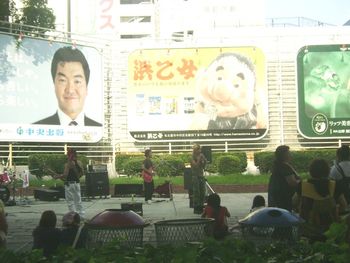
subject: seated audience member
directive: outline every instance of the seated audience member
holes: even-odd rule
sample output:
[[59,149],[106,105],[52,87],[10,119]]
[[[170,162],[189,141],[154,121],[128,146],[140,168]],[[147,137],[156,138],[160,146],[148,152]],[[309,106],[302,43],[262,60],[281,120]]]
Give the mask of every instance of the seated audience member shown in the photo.
[[346,202],[339,186],[335,181],[328,179],[330,169],[328,163],[322,159],[314,159],[310,166],[309,171],[311,178],[302,182],[301,186],[298,190],[298,193],[300,202],[299,206],[300,216],[307,222],[304,226],[304,231],[307,231],[306,235],[315,240],[323,240],[323,233],[329,228],[330,224],[339,220],[339,208],[343,208],[346,206]]
[[265,198],[261,195],[256,195],[253,200],[252,206],[250,212],[253,212],[257,210],[266,206]]
[[43,256],[50,257],[54,253],[58,246],[61,238],[61,231],[56,227],[57,219],[55,212],[51,210],[47,210],[42,213],[40,221],[38,226],[34,229],[33,234],[33,249],[43,249]]
[[87,237],[87,233],[86,229],[82,226],[80,226],[80,215],[77,213],[72,211],[67,213],[63,216],[62,221],[63,228],[61,234],[61,244],[66,246],[70,246],[74,248],[81,248],[85,247],[85,242]]
[[348,203],[350,202],[350,149],[348,145],[342,145],[341,147],[337,149],[336,154],[336,160],[330,171],[330,179],[332,179],[338,182],[341,186],[344,196]]
[[6,238],[8,230],[8,226],[6,218],[5,207],[3,202],[0,198],[0,249],[2,248],[6,248]]
[[210,195],[209,195],[207,200],[207,204],[204,209],[202,216],[204,218],[211,218],[215,219],[214,228],[214,237],[217,239],[221,239],[225,237],[228,233],[228,230],[227,217],[230,217],[230,213],[228,211],[226,207],[220,205],[221,201],[221,200],[218,194],[214,193]]

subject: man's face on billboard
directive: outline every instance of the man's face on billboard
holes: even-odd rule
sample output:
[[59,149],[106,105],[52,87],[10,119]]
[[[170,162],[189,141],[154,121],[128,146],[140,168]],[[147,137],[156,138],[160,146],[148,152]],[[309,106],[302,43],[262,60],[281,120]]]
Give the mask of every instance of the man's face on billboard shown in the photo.
[[75,119],[83,109],[86,96],[87,96],[87,86],[83,68],[80,62],[59,62],[57,67],[57,71],[54,79],[55,91],[59,106],[62,111],[73,119]]

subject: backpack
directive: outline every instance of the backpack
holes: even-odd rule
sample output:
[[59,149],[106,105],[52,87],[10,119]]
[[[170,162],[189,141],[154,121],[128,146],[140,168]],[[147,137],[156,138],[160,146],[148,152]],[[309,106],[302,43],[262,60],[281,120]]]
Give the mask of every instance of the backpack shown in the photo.
[[350,201],[350,177],[346,177],[345,174],[345,173],[341,166],[337,163],[336,162],[335,166],[338,171],[341,175],[342,177],[340,181],[339,180],[339,184],[341,187],[341,191],[344,195],[345,198],[348,204]]

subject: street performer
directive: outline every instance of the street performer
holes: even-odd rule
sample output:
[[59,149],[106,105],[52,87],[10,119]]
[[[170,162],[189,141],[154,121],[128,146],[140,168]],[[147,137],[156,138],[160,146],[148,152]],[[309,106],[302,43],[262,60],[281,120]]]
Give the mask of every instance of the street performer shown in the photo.
[[191,163],[192,179],[193,195],[193,199],[194,213],[197,214],[202,214],[204,206],[205,194],[205,186],[206,182],[204,176],[204,169],[207,163],[207,161],[204,155],[201,151],[201,147],[198,143],[193,146],[192,158]]
[[83,219],[85,213],[82,205],[81,194],[80,181],[80,177],[83,176],[83,167],[81,161],[77,160],[77,154],[75,150],[70,147],[67,152],[67,161],[64,167],[64,171],[62,175],[55,176],[55,177],[64,181],[65,191],[65,198],[68,205],[69,211],[76,212],[80,215],[81,219]]
[[154,168],[153,164],[151,160],[152,156],[152,152],[151,149],[146,149],[144,154],[145,158],[142,165],[142,175],[144,182],[144,186],[145,202],[149,204],[153,203],[152,202],[152,197],[154,190],[154,183],[153,178],[154,172]]

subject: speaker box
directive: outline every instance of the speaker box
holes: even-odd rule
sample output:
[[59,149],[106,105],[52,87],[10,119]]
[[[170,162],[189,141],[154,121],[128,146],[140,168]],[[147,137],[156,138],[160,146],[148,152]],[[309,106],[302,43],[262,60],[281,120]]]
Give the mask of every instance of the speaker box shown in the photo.
[[59,199],[60,194],[59,191],[48,189],[35,189],[34,192],[34,199],[37,199],[43,201],[58,201]]
[[201,149],[201,151],[206,158],[209,163],[213,162],[212,161],[212,150],[210,146],[202,146]]
[[109,194],[109,181],[108,174],[105,170],[104,172],[89,172],[86,174],[85,185],[85,196],[89,198],[90,197],[94,198],[96,196],[100,196],[100,197],[104,196],[106,198]]
[[59,198],[65,199],[65,190],[64,186],[53,186],[48,188],[51,190],[55,190],[59,192]]
[[116,196],[130,196],[134,194],[135,195],[139,196],[143,196],[143,185],[141,184],[117,184],[115,185],[114,194]]

